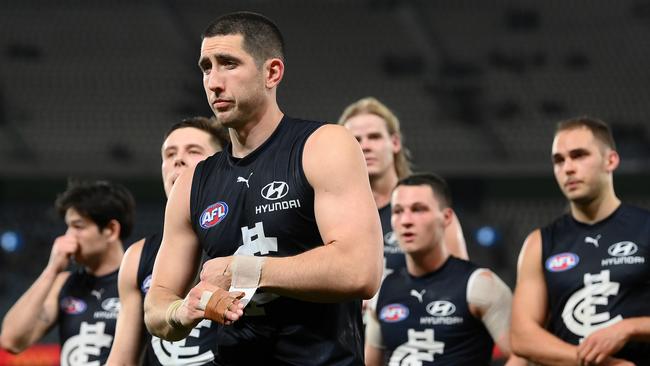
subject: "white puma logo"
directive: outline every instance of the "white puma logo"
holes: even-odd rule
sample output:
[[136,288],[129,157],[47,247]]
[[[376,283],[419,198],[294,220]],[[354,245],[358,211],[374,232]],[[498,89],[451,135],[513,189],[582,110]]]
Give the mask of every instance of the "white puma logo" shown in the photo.
[[247,188],[251,188],[249,186],[249,180],[253,173],[254,172],[251,172],[247,179],[240,176],[238,176],[237,181],[237,183],[241,183],[242,182],[246,183]]
[[601,235],[599,234],[594,238],[588,236],[584,238],[585,243],[590,243],[597,247],[599,246],[599,244],[598,242],[601,237]]
[[101,290],[91,290],[91,295],[95,296],[98,299],[96,300],[100,300],[102,295],[103,289]]
[[427,290],[422,290],[421,292],[415,291],[417,290],[412,289],[410,293],[410,295],[416,297],[421,304],[423,300],[423,296],[426,291]]

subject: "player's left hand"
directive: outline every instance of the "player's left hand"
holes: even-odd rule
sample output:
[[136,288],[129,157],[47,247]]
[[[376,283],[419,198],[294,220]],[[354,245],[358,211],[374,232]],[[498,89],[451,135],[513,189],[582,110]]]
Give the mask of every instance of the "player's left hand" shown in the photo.
[[206,261],[203,266],[200,275],[200,280],[219,287],[225,290],[229,290],[232,279],[232,274],[229,268],[234,257],[230,256],[228,257],[219,257]]
[[608,327],[598,330],[587,337],[578,347],[578,358],[581,365],[601,365],[607,358],[620,350],[629,340],[629,333],[626,320],[623,320]]

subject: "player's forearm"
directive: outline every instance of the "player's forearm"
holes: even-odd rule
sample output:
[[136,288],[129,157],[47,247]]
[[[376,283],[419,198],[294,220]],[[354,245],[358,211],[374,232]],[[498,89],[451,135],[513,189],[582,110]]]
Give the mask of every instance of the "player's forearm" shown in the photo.
[[[121,306],[116,327],[115,335],[109,356],[106,365],[108,366],[137,365],[140,358],[142,350],[143,332],[143,320],[142,308],[136,308],[127,301],[121,299]],[[141,298],[140,301],[136,306],[141,306]]]
[[54,319],[49,318],[51,315],[46,312],[43,305],[57,277],[58,273],[54,270],[48,267],[41,274],[28,290],[23,294],[7,313],[2,323],[2,328],[0,341],[2,348],[14,353],[20,352],[29,346],[34,340],[34,336],[35,332],[53,323]]
[[151,334],[165,340],[172,341],[180,340],[188,336],[192,328],[188,328],[180,326],[172,327],[167,317],[169,308],[172,303],[180,298],[172,293],[161,288],[152,286],[145,298],[144,307],[144,318],[146,327]]
[[382,260],[379,244],[375,253],[374,249],[367,252],[343,250],[335,242],[295,256],[282,258],[267,258],[263,266],[260,281],[260,287],[278,294],[310,301],[327,302],[332,302],[363,298],[367,299],[372,297],[378,289],[380,283],[382,271]]
[[524,327],[513,325],[510,341],[513,353],[520,357],[525,358],[535,363],[551,366],[574,366],[578,364],[576,347],[559,339],[537,325]]
[[632,341],[645,342],[650,342],[650,317],[636,317],[624,319],[622,322],[626,323],[626,327],[628,328],[629,339]]

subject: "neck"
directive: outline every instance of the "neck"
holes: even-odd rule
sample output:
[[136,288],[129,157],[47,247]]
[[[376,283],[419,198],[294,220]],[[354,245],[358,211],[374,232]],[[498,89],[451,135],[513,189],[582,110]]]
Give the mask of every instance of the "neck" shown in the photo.
[[391,195],[393,190],[396,186],[399,180],[396,173],[394,169],[392,169],[384,175],[378,176],[370,176],[370,182],[371,188],[376,205],[379,209],[385,206],[390,203]]
[[409,274],[415,277],[419,277],[435,271],[442,267],[449,257],[450,256],[445,246],[444,242],[440,242],[431,249],[423,253],[412,253],[406,254],[406,260],[407,270]]
[[117,241],[110,244],[108,249],[95,263],[85,264],[86,271],[91,274],[98,277],[109,274],[119,269],[124,252],[121,241]]
[[253,151],[267,140],[275,130],[279,124],[283,116],[277,104],[273,103],[272,106],[264,110],[260,115],[255,117],[240,126],[230,129],[230,136],[232,143],[232,153],[234,157],[241,158],[246,156]]
[[612,187],[603,194],[588,202],[583,203],[575,202],[570,203],[571,214],[577,221],[588,224],[592,224],[601,221],[610,215],[620,206],[621,202],[615,194]]

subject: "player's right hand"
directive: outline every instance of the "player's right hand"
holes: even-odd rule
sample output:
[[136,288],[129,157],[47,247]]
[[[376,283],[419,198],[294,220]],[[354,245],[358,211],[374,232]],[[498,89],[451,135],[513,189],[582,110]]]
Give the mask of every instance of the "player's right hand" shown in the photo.
[[51,253],[48,264],[48,267],[52,268],[57,273],[63,272],[69,265],[72,258],[79,248],[79,245],[76,237],[66,234],[56,238],[52,247]]
[[[215,286],[205,282],[201,282],[191,289],[183,301],[183,304],[178,309],[175,316],[176,320],[185,327],[193,327],[206,317],[205,312],[205,305],[200,302],[206,291],[211,293],[219,289]],[[243,306],[237,299],[230,308],[224,314],[224,321],[219,323],[229,325],[243,316]]]

